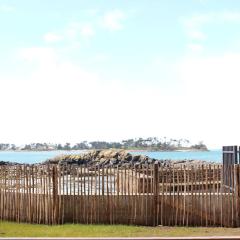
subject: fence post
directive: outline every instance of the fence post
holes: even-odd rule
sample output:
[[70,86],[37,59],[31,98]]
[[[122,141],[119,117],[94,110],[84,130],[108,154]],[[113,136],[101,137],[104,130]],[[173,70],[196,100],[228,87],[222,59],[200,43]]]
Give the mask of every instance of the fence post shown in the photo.
[[158,183],[159,177],[158,173],[159,175],[159,167],[158,163],[154,163],[153,174],[153,225],[156,226],[158,225],[158,210],[157,212],[158,206],[158,189],[159,191],[158,185],[159,185]]
[[55,224],[59,223],[59,210],[58,187],[58,177],[57,166],[53,166],[52,173],[52,178],[53,190],[52,195],[53,193],[53,224]]
[[223,185],[227,186],[228,187],[232,188],[235,187],[231,185],[233,185],[233,174],[231,170],[231,166],[234,164],[239,164],[239,160],[240,152],[238,155],[238,147],[236,146],[223,146],[222,149],[222,157],[223,169],[222,167],[223,175]]
[[234,154],[233,159],[233,164],[238,164],[238,148],[235,144],[235,146],[233,146],[233,153],[234,151],[233,156]]

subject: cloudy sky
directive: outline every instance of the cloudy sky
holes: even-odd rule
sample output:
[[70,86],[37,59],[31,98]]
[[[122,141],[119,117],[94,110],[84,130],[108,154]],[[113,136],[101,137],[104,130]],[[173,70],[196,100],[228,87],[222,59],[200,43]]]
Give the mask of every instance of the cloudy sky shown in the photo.
[[211,148],[218,148],[226,144],[240,144],[240,115],[239,110],[240,74],[240,1],[232,0],[130,0],[103,1],[63,0],[0,0],[0,100],[1,104],[0,117],[0,142],[22,143],[37,142],[78,142],[84,140],[120,140],[128,138],[155,136],[160,137],[187,138],[194,142],[202,140]]

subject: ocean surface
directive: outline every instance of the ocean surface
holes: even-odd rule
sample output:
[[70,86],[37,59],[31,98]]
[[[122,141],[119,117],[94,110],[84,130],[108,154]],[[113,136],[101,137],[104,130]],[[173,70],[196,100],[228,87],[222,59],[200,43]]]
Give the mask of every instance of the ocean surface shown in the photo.
[[[59,155],[66,154],[75,154],[85,152],[83,151],[28,151],[30,152],[25,151],[19,152],[15,151],[0,151],[0,161],[5,161],[23,163],[29,163],[29,164],[42,162],[50,158],[52,158]],[[222,160],[222,155],[221,150],[210,150],[212,151],[204,152],[182,152],[178,151],[170,152],[147,152],[149,151],[133,152],[131,151],[132,154],[139,154],[146,155],[153,158],[158,159],[162,159],[183,160],[185,159],[190,160],[194,159],[199,160],[205,160],[211,162],[221,162]]]
[[181,160],[203,160],[211,162],[215,162],[220,163],[222,160],[222,150],[213,150],[204,152],[190,151],[183,151],[161,152],[147,152],[143,151],[139,152],[132,152],[135,154],[139,154],[146,155],[152,158],[158,159],[162,159]]

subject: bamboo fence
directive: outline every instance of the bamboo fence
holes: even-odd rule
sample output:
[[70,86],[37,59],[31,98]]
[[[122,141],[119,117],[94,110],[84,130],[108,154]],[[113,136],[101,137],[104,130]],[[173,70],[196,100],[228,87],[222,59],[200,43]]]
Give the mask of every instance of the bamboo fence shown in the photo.
[[239,165],[228,165],[228,177],[231,181],[231,187],[222,184],[223,176],[223,165],[188,165],[165,167],[155,165],[140,165],[129,167],[94,167],[67,165],[63,166],[49,165],[33,166],[29,165],[13,166],[0,166],[0,220],[45,224],[82,223],[91,224],[128,224],[154,226],[158,225],[169,226],[213,226],[240,227],[240,212],[239,191],[240,169]]

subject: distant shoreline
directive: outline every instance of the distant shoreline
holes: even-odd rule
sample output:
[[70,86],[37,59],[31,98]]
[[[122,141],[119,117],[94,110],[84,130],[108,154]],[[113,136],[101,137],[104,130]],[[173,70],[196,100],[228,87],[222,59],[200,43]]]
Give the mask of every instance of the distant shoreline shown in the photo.
[[[212,150],[206,149],[196,149],[192,148],[190,149],[176,149],[172,150],[168,149],[164,150],[156,149],[114,149],[117,150],[124,150],[130,152],[208,152]],[[0,152],[52,152],[56,151],[61,152],[70,152],[83,151],[100,150],[111,150],[111,148],[107,149],[80,149],[72,150],[74,149],[68,150],[59,150],[55,149],[49,150],[0,150]]]
[[212,150],[206,149],[208,150],[202,149],[196,149],[190,148],[192,149],[187,149],[171,150],[165,150],[149,149],[123,149],[130,152],[208,152]]
[[46,151],[74,151],[83,150],[81,151],[90,150],[107,150],[112,149],[112,150],[138,151],[147,151],[151,152],[156,151],[162,152],[173,151],[208,151],[208,147],[201,141],[196,144],[192,144],[189,140],[181,138],[182,139],[175,139],[169,138],[160,139],[156,137],[152,137],[144,138],[139,137],[134,139],[128,139],[115,142],[101,141],[84,141],[73,144],[74,143],[66,142],[65,144],[59,143],[33,143],[17,145],[18,144],[4,143],[0,143],[0,151]]
[[[202,160],[210,162],[221,162],[221,149],[212,149],[209,151],[196,151],[192,150],[186,151],[149,151],[145,149],[130,149],[128,150],[117,150],[120,152],[127,152],[133,155],[143,155],[162,160],[162,159],[175,160]],[[53,151],[8,151],[0,151],[0,161],[7,162],[14,162],[30,164],[40,163],[48,159],[53,158],[57,156],[63,156],[63,155],[67,156],[71,155],[74,156],[83,155],[88,152],[92,152],[94,150],[90,151],[83,150],[77,151],[65,151],[61,150]],[[106,150],[106,152],[111,152],[111,150]]]

